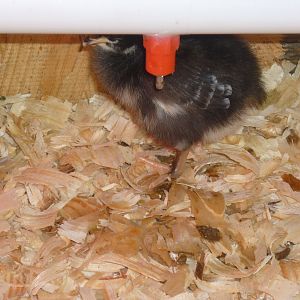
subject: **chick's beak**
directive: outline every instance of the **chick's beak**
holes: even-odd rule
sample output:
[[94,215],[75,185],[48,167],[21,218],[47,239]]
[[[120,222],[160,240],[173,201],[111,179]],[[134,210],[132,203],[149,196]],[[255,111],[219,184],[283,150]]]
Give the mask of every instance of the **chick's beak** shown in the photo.
[[91,38],[89,37],[85,38],[82,44],[83,44],[83,46],[95,45],[100,44],[106,44],[110,42],[111,42],[107,37],[103,36],[102,36],[98,38]]

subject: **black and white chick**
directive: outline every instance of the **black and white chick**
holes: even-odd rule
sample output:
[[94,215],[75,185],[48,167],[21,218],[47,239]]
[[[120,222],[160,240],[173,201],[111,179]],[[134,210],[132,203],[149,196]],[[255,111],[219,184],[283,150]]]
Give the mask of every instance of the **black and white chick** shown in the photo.
[[245,114],[248,108],[255,107],[262,103],[265,97],[265,93],[261,78],[261,71],[255,56],[246,42],[236,36],[222,35],[188,35],[180,37],[180,46],[176,55],[176,72],[164,78],[164,89],[156,90],[154,77],[145,71],[145,51],[141,35],[125,35],[121,36],[107,35],[104,43],[100,43],[93,47],[92,62],[92,67],[101,84],[120,106],[129,113],[134,121],[159,143],[176,150],[176,154],[172,169],[172,177],[176,177],[181,173],[189,148],[196,143],[209,143],[230,133],[230,128]]

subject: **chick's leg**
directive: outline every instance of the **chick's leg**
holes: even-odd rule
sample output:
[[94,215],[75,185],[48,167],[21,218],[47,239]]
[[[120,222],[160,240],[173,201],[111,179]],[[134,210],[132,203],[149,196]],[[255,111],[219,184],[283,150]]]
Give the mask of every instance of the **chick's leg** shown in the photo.
[[171,176],[173,179],[177,178],[183,173],[185,165],[186,160],[190,150],[190,148],[187,149],[182,151],[176,150],[175,158],[174,159],[172,165],[171,172]]

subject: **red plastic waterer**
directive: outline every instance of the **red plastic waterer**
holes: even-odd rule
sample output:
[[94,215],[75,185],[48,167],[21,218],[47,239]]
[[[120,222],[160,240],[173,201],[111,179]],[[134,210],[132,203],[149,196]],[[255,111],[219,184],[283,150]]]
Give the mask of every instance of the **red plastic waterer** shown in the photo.
[[163,88],[158,85],[160,80],[162,85],[163,81],[163,76],[170,75],[175,71],[176,53],[180,43],[180,39],[179,35],[143,35],[143,44],[146,50],[146,71],[152,75],[156,76],[157,80],[156,86],[159,89]]

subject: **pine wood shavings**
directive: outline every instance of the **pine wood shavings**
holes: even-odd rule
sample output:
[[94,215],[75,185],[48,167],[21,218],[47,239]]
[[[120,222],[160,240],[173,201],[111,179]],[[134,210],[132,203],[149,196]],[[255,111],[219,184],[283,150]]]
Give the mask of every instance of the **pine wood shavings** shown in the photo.
[[4,214],[11,210],[16,210],[21,204],[19,200],[18,199],[18,194],[22,194],[22,190],[12,189],[11,190],[5,191],[1,191],[0,196],[0,213],[3,214]]
[[93,162],[102,166],[105,167],[117,169],[125,163],[125,160],[119,146],[115,144],[110,144],[102,146],[95,146],[92,148]]
[[170,166],[174,154],[169,150],[158,147],[137,128],[127,115],[102,95],[79,101],[74,105],[56,98],[33,99],[20,95],[6,98],[0,105],[0,241],[1,249],[0,296],[4,299],[203,299],[292,299],[299,296],[300,228],[299,164],[300,150],[297,138],[300,134],[300,92],[299,67],[285,63],[276,65],[265,74],[270,88],[268,103],[245,120],[244,128],[220,142],[202,147],[196,146],[190,154],[183,175],[175,181],[170,179]]
[[132,187],[136,190],[140,192],[146,192],[150,193],[156,188],[166,183],[169,177],[170,167],[163,163],[159,162],[154,153],[147,152],[147,154],[143,155],[139,154],[133,162],[131,166],[123,168],[121,172],[125,181]]
[[96,211],[99,210],[99,204],[97,204],[97,200],[93,197],[88,198],[84,197],[75,197],[66,204],[60,211],[60,213],[64,218],[65,219],[69,220],[70,219],[75,219],[79,217],[87,215]]
[[[276,261],[272,261],[271,264],[265,266],[261,271],[250,278],[246,282],[245,278],[241,280],[242,284],[247,290],[251,291],[253,295],[260,296],[258,295],[264,296],[268,295],[270,299],[293,299],[299,292],[299,285],[291,281],[284,279],[281,274],[281,270],[278,263]],[[259,290],[260,292],[256,291]]]
[[80,294],[83,300],[96,300],[95,294],[93,290],[87,287],[84,287],[80,288]]
[[300,190],[300,180],[291,174],[284,174],[280,177],[282,177],[282,179],[290,185],[293,191],[295,191],[299,192]]
[[118,298],[113,288],[109,283],[105,283],[104,288],[105,286],[105,293],[108,299],[113,300],[117,300]]
[[125,117],[119,117],[114,127],[111,131],[107,137],[110,140],[115,140],[119,141],[122,140],[122,136],[125,129],[129,122],[129,120],[124,118]]
[[8,232],[11,228],[9,222],[5,220],[0,220],[0,232]]
[[34,230],[47,227],[49,226],[53,226],[57,216],[58,210],[51,209],[47,209],[47,210],[40,212],[42,211],[35,210],[29,207],[22,207],[18,213],[19,217],[19,222],[21,223],[24,228],[28,228]]
[[127,144],[127,145],[131,145],[135,138],[137,134],[138,130],[137,126],[131,122],[128,122],[127,125],[124,130],[121,137],[121,140]]
[[202,244],[200,239],[199,238],[200,236],[195,226],[189,222],[180,222],[180,220],[172,226],[172,233],[173,239],[170,239],[166,241],[169,249],[170,249],[175,252],[192,253],[195,255],[202,252],[203,245]]
[[299,232],[300,220],[298,216],[289,216],[284,220],[279,223],[282,227],[287,232],[286,241],[288,241],[296,244],[300,243],[300,237]]
[[62,277],[67,273],[68,264],[66,260],[64,260],[54,264],[49,268],[37,275],[33,280],[30,287],[30,291],[32,295],[36,295],[40,289],[44,287],[45,284],[49,282]]
[[214,152],[225,155],[231,159],[237,162],[242,166],[250,170],[255,174],[258,174],[259,170],[259,168],[256,159],[247,151],[242,148],[238,148],[234,146],[226,145],[222,145],[222,149],[218,150],[214,148]]
[[2,280],[0,287],[0,293],[2,293],[3,299],[20,299],[26,292],[28,287],[28,283],[31,279],[30,276],[25,276],[25,274],[20,274],[17,269],[16,271],[7,270],[7,272]]
[[58,233],[59,235],[67,238],[77,243],[83,243],[85,240],[89,231],[94,228],[95,228],[98,220],[99,214],[97,211],[96,212],[85,215],[80,217],[73,220],[63,222],[58,229]]
[[125,288],[121,289],[120,296],[123,297],[130,299],[167,299],[165,293],[160,290],[161,286],[162,285],[150,279],[144,278],[142,276],[138,276],[128,284],[128,282]]
[[209,255],[207,258],[207,265],[206,265],[210,270],[216,274],[221,276],[225,276],[227,278],[239,278],[248,277],[256,273],[268,263],[272,257],[273,256],[266,256],[264,260],[257,265],[250,269],[245,270],[242,272],[228,265],[223,264],[217,259]]
[[15,180],[22,183],[29,183],[42,185],[46,185],[58,187],[66,187],[75,188],[79,186],[81,182],[77,179],[71,176],[58,171],[54,169],[31,168],[26,168],[28,169],[24,170],[20,176],[15,177]]
[[300,281],[300,262],[298,261],[281,260],[280,265],[283,275],[283,277],[294,282],[299,283]]
[[140,195],[139,195],[135,193],[130,190],[124,190],[118,193],[112,193],[108,192],[100,194],[100,191],[97,195],[102,202],[106,205],[112,209],[122,211],[130,211],[132,207],[138,203],[141,199]]
[[300,289],[300,288],[299,284],[298,284],[286,279],[279,275],[278,274],[276,278],[266,290],[266,292],[270,295],[272,295],[274,300],[288,299],[292,299],[297,295],[299,295]]
[[48,97],[45,101],[35,100],[30,100],[26,101],[26,108],[22,112],[21,117],[26,120],[37,119],[41,124],[41,128],[54,129],[60,129],[64,127],[69,116],[71,112],[72,105],[68,102],[63,102],[60,100],[53,97]]
[[170,272],[162,268],[158,268],[158,267],[150,263],[148,263],[138,258],[127,259],[127,258],[120,255],[115,254],[111,253],[106,253],[108,254],[103,255],[98,258],[98,260],[112,263],[124,266],[134,271],[144,275],[153,279],[159,281],[163,282],[167,280],[171,274]]
[[2,257],[8,254],[12,251],[16,249],[18,246],[15,239],[12,236],[11,238],[7,237],[1,237],[0,240],[0,256],[2,256]]
[[49,259],[51,259],[54,252],[58,253],[58,251],[60,251],[67,246],[67,242],[65,241],[61,238],[57,236],[52,236],[47,239],[39,249],[35,256],[35,260],[38,265],[42,265],[47,264]]
[[222,193],[208,192],[199,190],[197,191],[188,191],[188,194],[191,200],[192,212],[195,218],[197,225],[206,225],[217,226],[224,223],[224,219],[225,203]]
[[282,80],[284,76],[284,72],[282,67],[275,63],[267,70],[265,70],[263,74],[264,80],[267,84],[265,86],[266,90],[269,91],[274,90],[277,86]]
[[213,281],[209,281],[195,280],[195,283],[198,288],[202,291],[207,292],[208,295],[210,295],[217,292],[227,293],[234,294],[240,291],[241,289],[240,283],[237,281],[228,280],[224,280],[220,279],[221,280]]
[[164,292],[169,295],[171,296],[175,296],[184,292],[191,282],[193,280],[188,280],[189,274],[186,266],[180,266],[176,273],[167,281],[163,287]]

